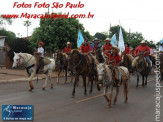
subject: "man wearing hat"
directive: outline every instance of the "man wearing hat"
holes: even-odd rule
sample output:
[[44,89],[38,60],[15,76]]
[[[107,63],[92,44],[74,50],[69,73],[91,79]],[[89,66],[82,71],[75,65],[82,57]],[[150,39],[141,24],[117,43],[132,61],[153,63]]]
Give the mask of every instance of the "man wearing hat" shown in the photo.
[[92,50],[91,46],[88,41],[88,39],[85,39],[84,42],[80,47],[81,52],[84,53],[88,53]]
[[111,39],[107,38],[106,37],[105,42],[106,42],[103,47],[103,51],[108,51],[106,52],[111,53],[111,49],[112,45],[110,42],[111,42]]
[[[121,60],[121,56],[118,54],[120,50],[118,47],[113,46],[112,48],[111,46],[111,54],[106,51],[104,52],[107,56],[108,54],[109,60],[108,64],[109,62],[109,64],[114,66],[114,69],[117,74],[118,74],[118,79],[116,79],[117,84],[118,88],[120,86],[121,74],[119,70],[118,66],[120,66]],[[116,72],[117,69],[119,71]]]
[[64,49],[65,53],[67,54],[71,52],[71,44],[72,43],[68,42],[67,41],[66,46]]
[[95,53],[96,49],[96,48],[100,48],[102,46],[99,42],[99,39],[97,38],[95,38],[93,43],[91,44],[92,52]]
[[44,43],[41,41],[38,42],[38,47],[37,52],[34,53],[39,55],[39,61],[40,71],[43,72],[44,70],[44,48],[43,47]]
[[125,52],[124,50],[125,54],[130,54],[130,50],[129,46],[130,46],[128,42],[126,42],[125,45]]
[[151,64],[149,55],[150,53],[150,47],[148,46],[146,41],[145,40],[141,41],[139,46],[136,48],[136,52],[138,53],[136,53],[138,57],[139,53],[140,52],[144,52],[145,57],[148,63],[148,68],[150,73],[151,69]]

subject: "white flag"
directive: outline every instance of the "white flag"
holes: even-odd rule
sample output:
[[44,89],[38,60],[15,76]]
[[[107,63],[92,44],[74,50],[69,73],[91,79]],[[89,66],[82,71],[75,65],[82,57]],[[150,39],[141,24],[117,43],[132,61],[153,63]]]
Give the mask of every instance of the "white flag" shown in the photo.
[[120,26],[119,37],[118,47],[120,50],[119,54],[120,53],[121,54],[125,49],[124,41],[121,27]]

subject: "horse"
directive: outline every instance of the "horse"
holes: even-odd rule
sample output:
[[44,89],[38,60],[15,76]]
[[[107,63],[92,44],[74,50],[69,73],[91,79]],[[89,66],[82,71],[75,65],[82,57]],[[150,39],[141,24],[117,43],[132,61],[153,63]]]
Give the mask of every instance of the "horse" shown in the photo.
[[[149,72],[148,68],[148,64],[145,58],[144,53],[145,52],[140,52],[138,57],[135,58],[132,63],[132,68],[133,66],[135,70],[137,75],[137,83],[136,87],[140,86],[139,85],[139,74],[143,75],[142,76],[142,86],[147,85],[147,79]],[[145,79],[145,84],[144,81],[144,77]]]
[[128,72],[133,73],[133,69],[131,68],[132,60],[133,60],[133,56],[131,55],[127,55],[129,54],[122,53],[121,58],[122,56],[121,66],[127,67],[126,68],[130,71]]
[[99,63],[104,63],[105,61],[105,59],[102,52],[101,47],[97,47],[95,51],[95,55],[97,60],[98,60]]
[[[32,91],[34,88],[34,86],[32,82],[32,79],[35,75],[36,77],[37,72],[36,69],[37,71],[36,61],[35,57],[33,55],[26,53],[15,53],[14,51],[14,53],[13,62],[14,60],[12,68],[17,68],[18,65],[24,64],[26,70],[29,76],[28,80],[29,84],[29,91]],[[54,59],[50,59],[51,62],[49,64],[45,65],[43,70],[45,71],[40,74],[46,74],[46,77],[45,82],[42,88],[42,90],[45,90],[48,80],[50,80],[51,88],[53,88],[53,83],[51,82],[51,78],[52,70],[54,69],[55,65],[55,61]]]
[[86,80],[87,75],[88,77],[89,78],[91,82],[91,86],[89,92],[90,93],[92,93],[93,87],[93,80],[95,76],[97,79],[97,73],[94,67],[93,67],[88,64],[88,60],[85,55],[80,53],[79,50],[75,49],[73,50],[72,51],[68,58],[68,69],[70,69],[74,71],[75,73],[75,79],[73,87],[72,96],[72,98],[75,97],[75,89],[77,84],[79,80],[79,75],[82,75],[84,87],[84,95],[87,95]]
[[[101,87],[104,86],[104,96],[105,98],[108,102],[108,106],[111,107],[112,102],[112,98],[113,88],[115,84],[115,76],[113,72],[113,67],[109,65],[107,65],[104,63],[99,63],[97,66],[98,81],[97,88],[100,92]],[[121,86],[123,83],[124,87],[124,91],[125,103],[127,103],[128,99],[129,80],[130,80],[128,69],[126,67],[120,66],[119,68],[122,75],[121,80]],[[114,104],[116,104],[118,95],[119,93],[119,87],[116,87],[116,95],[114,99]],[[107,95],[108,88],[110,89],[109,95],[109,99]]]
[[[64,69],[65,73],[65,82],[64,83],[68,82],[67,81],[67,70],[68,72],[67,65],[67,61],[68,55],[64,53],[61,51],[57,51],[56,54],[56,64],[59,70],[57,80],[57,84],[59,84],[59,76],[62,70],[63,71]],[[70,70],[71,72],[71,82],[70,80],[71,84],[73,79],[73,74],[72,70]]]

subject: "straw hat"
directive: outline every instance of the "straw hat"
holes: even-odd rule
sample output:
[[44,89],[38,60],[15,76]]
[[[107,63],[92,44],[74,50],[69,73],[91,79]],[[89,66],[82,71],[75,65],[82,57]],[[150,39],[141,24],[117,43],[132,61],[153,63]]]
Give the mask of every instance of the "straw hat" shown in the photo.
[[111,41],[111,39],[110,38],[106,38],[105,41]]
[[95,38],[94,41],[99,41],[99,39],[97,38]]
[[68,45],[72,43],[68,42],[66,44]]
[[139,43],[146,43],[144,44],[148,43],[144,40],[143,40]]
[[111,49],[115,49],[117,52],[118,54],[120,50],[118,47],[113,46],[112,48],[111,46]]

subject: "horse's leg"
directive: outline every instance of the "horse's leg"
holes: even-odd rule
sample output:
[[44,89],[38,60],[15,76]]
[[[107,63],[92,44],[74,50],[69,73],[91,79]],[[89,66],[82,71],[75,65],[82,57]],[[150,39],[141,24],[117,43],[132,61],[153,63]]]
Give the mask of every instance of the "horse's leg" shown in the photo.
[[51,90],[52,89],[54,85],[51,80],[51,76],[49,76],[50,86]]
[[65,69],[65,83],[64,81],[65,85],[67,81],[67,66]]
[[108,106],[111,107],[112,97],[113,89],[113,85],[111,88],[111,92],[109,94],[109,102]]
[[73,99],[75,96],[75,90],[76,84],[78,80],[78,75],[75,75],[75,79],[73,88],[72,97]]
[[87,88],[86,83],[86,75],[82,75],[84,86],[84,95],[87,95],[87,91],[86,86]]
[[42,90],[45,90],[47,83],[49,79],[50,75],[52,72],[53,71],[48,71],[46,75],[45,83],[44,84],[42,88]]
[[61,71],[62,70],[59,70],[57,78],[57,84],[59,84],[59,78]]
[[137,71],[137,86],[135,87],[138,87],[139,83],[139,75]]
[[108,103],[109,103],[109,98],[108,98],[106,93],[107,93],[108,86],[107,84],[105,88],[104,86],[104,96]]
[[114,99],[114,104],[116,104],[118,95],[119,93],[119,87],[116,87],[116,95]]
[[127,103],[128,99],[128,79],[127,81],[124,85],[124,91],[125,103]]
[[89,87],[90,78],[88,77],[87,87],[88,85]]
[[73,72],[71,70],[71,82],[70,80],[71,84],[73,80]]
[[144,75],[142,75],[142,86],[144,86]]
[[28,80],[29,84],[29,91],[32,91],[34,88],[34,86],[32,82],[32,78],[36,75],[35,72],[33,72]]
[[145,85],[147,85],[147,78],[148,76],[146,74],[145,79],[146,77],[145,81]]
[[89,79],[91,80],[91,85],[89,93],[91,94],[93,89],[93,76],[91,75]]

